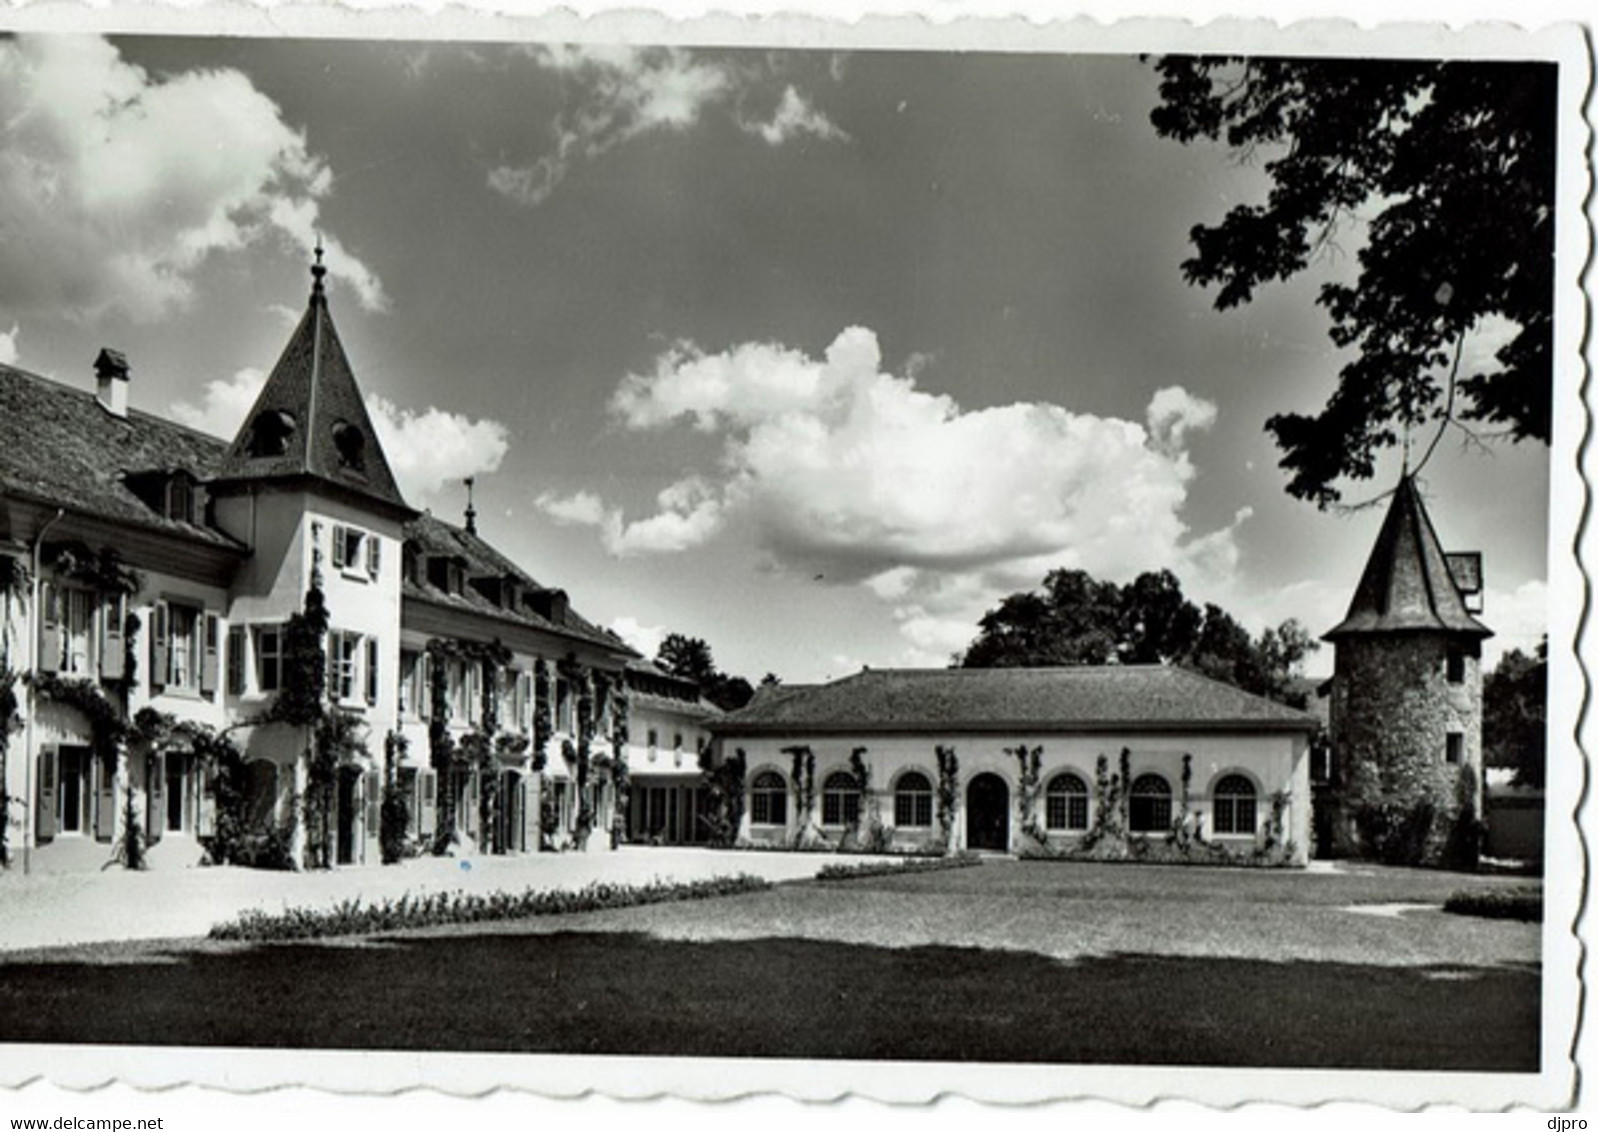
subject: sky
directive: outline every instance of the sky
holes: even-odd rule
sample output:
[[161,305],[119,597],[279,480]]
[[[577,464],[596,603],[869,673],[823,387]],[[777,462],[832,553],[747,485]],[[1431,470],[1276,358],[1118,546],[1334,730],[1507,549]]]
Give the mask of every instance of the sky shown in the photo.
[[[1381,507],[1334,515],[1289,497],[1265,419],[1322,404],[1343,361],[1313,300],[1321,281],[1350,275],[1361,232],[1354,222],[1313,270],[1226,313],[1180,277],[1190,228],[1266,191],[1262,170],[1216,146],[1183,146],[1154,135],[1155,73],[1135,57],[176,38],[23,38],[0,42],[0,360],[87,389],[100,346],[129,355],[134,406],[230,437],[306,304],[311,247],[326,244],[331,308],[390,460],[411,504],[459,522],[473,475],[481,532],[587,615],[651,654],[666,631],[704,638],[728,672],[811,682],[871,667],[948,664],[999,600],[1066,566],[1119,582],[1168,566],[1193,600],[1217,602],[1255,632],[1293,616],[1318,635],[1340,620],[1380,522]],[[1421,481],[1445,548],[1483,551],[1490,661],[1504,648],[1532,649],[1546,624],[1548,450],[1535,444],[1470,450],[1445,439]],[[1392,487],[1397,460],[1345,491],[1356,502]],[[1504,329],[1486,326],[1468,348],[1488,357]],[[1306,667],[1330,672],[1328,645]]]

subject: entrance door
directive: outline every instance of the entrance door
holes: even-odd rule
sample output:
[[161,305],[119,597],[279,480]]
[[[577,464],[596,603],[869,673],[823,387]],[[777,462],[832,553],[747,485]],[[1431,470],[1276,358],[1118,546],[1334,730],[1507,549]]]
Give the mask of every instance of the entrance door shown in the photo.
[[356,825],[359,808],[358,788],[360,780],[360,771],[353,768],[343,768],[338,774],[336,836],[336,863],[343,865],[354,864],[356,860]]
[[991,773],[983,773],[974,777],[969,784],[967,796],[967,848],[975,850],[989,850],[1007,852],[1009,848],[1009,811],[1008,788],[1002,779]]

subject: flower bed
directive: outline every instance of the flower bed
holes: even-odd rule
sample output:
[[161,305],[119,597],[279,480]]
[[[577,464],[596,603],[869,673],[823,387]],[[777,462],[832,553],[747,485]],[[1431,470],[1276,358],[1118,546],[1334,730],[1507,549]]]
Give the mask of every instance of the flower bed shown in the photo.
[[937,857],[907,858],[899,861],[874,861],[845,865],[829,864],[822,867],[816,879],[822,881],[833,881],[913,873],[930,872],[981,865],[982,858],[975,854],[960,854],[955,856]]
[[585,912],[675,901],[701,899],[770,889],[772,882],[746,873],[700,880],[629,885],[595,882],[575,890],[526,890],[520,893],[469,894],[460,891],[387,899],[373,904],[352,898],[325,909],[289,908],[275,914],[256,909],[210,928],[209,937],[216,940],[272,941],[313,939],[467,923],[510,920]]
[[1543,917],[1543,895],[1540,887],[1514,887],[1483,890],[1465,890],[1450,895],[1444,903],[1443,910],[1450,913],[1498,919],[1511,919],[1529,922],[1541,922]]

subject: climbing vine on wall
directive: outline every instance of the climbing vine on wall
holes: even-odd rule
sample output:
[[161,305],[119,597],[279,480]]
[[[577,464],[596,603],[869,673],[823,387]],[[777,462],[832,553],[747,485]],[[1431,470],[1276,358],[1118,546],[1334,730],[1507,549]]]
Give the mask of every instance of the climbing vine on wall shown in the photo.
[[846,843],[852,838],[853,844],[864,852],[886,852],[891,840],[891,834],[882,819],[880,799],[874,789],[872,767],[866,756],[868,751],[867,747],[856,747],[851,752],[849,762],[859,790],[860,801],[855,820],[850,826]]
[[615,676],[611,685],[611,742],[614,760],[611,772],[615,790],[611,829],[612,848],[616,848],[626,840],[627,816],[630,804],[630,770],[628,756],[630,737],[630,696],[624,672]]
[[959,762],[955,749],[951,746],[940,745],[934,748],[938,774],[937,799],[937,816],[943,849],[946,853],[952,851],[953,846],[960,787],[959,778]]
[[1047,845],[1047,837],[1038,819],[1037,803],[1041,787],[1041,746],[1027,747],[1024,743],[1012,748],[1005,748],[1005,752],[1016,758],[1018,765],[1018,797],[1021,833],[1035,845]]
[[790,755],[791,761],[791,781],[794,792],[797,823],[794,844],[796,848],[809,848],[824,840],[815,818],[815,756],[809,745],[797,745],[782,748],[782,753]]
[[708,838],[713,846],[730,847],[736,843],[744,812],[746,775],[748,762],[746,753],[740,747],[717,764],[709,747],[697,756],[702,776],[709,795],[709,812],[699,819],[706,824]]
[[0,869],[9,867],[9,833],[12,809],[21,807],[22,801],[11,796],[6,787],[8,781],[7,768],[11,736],[22,728],[17,692],[18,674],[11,667],[8,660],[0,662]]
[[549,661],[539,657],[534,664],[534,698],[532,752],[532,769],[534,773],[542,773],[547,764],[549,742],[553,734],[553,722],[551,701],[552,687]]
[[399,863],[413,852],[408,833],[412,817],[410,793],[401,788],[399,778],[399,766],[408,752],[408,739],[398,730],[390,730],[384,739],[384,760],[379,833],[381,859],[384,864]]

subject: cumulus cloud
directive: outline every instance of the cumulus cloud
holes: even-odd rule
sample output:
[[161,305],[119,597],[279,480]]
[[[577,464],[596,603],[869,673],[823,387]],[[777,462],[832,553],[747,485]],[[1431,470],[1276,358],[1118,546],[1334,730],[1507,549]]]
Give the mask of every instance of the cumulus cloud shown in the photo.
[[631,616],[622,616],[611,621],[608,628],[626,643],[646,657],[655,657],[668,631],[664,626],[644,625]]
[[[497,470],[509,448],[509,432],[505,425],[489,419],[475,420],[431,406],[420,411],[404,408],[379,395],[367,393],[365,405],[385,455],[403,493],[411,499],[422,498],[464,478]],[[198,403],[181,401],[171,404],[173,418],[191,427],[228,439],[233,438],[266,381],[266,374],[254,368],[241,370],[231,378],[211,381],[205,387]]]
[[206,384],[199,402],[177,401],[170,406],[171,415],[181,423],[198,430],[229,439],[235,435],[265,383],[267,374],[259,369],[246,368],[239,371],[231,378],[213,380]]
[[12,365],[16,362],[18,355],[18,339],[20,327],[14,322],[10,331],[5,333],[0,333],[0,364]]
[[822,140],[848,141],[848,135],[817,110],[794,86],[788,85],[771,119],[764,121],[741,121],[740,126],[746,132],[758,135],[770,146],[776,147],[802,134],[810,134]]
[[1489,669],[1497,664],[1503,653],[1513,649],[1531,654],[1549,630],[1549,597],[1547,583],[1541,580],[1529,580],[1510,590],[1496,589],[1488,585],[1484,595],[1483,610],[1479,617],[1496,635],[1483,643],[1483,664]]
[[420,411],[403,408],[376,394],[366,394],[365,403],[395,477],[406,497],[417,498],[434,494],[446,484],[458,483],[464,478],[497,471],[509,447],[509,430],[500,422],[488,419],[475,420],[431,406]]
[[[1225,528],[1195,537],[1181,517],[1194,471],[1185,446],[1193,434],[1214,424],[1216,406],[1176,386],[1158,391],[1146,409],[1147,424],[1077,412],[1049,403],[1017,403],[967,411],[948,396],[924,390],[913,376],[885,373],[876,334],[863,327],[843,330],[819,358],[777,343],[745,343],[713,355],[681,342],[661,355],[650,372],[625,376],[610,399],[613,416],[629,431],[661,430],[682,422],[722,440],[716,475],[695,477],[661,493],[657,514],[627,523],[620,510],[587,496],[587,517],[614,553],[662,552],[699,546],[730,528],[745,532],[782,568],[823,575],[830,584],[862,584],[892,608],[904,638],[919,655],[942,658],[969,642],[977,619],[1002,594],[1035,585],[1049,569],[1066,565],[1122,581],[1144,570],[1169,566],[1182,575],[1224,576],[1237,567],[1236,531],[1250,516],[1244,510]],[[571,502],[546,498],[546,513]]]
[[620,508],[607,508],[598,496],[584,490],[562,498],[546,491],[534,501],[538,508],[561,524],[591,526],[598,529],[607,551],[618,557],[681,551],[705,542],[721,528],[722,504],[713,488],[699,477],[690,477],[666,487],[655,499],[659,509],[652,517],[626,522]]
[[[0,198],[7,202],[0,226],[0,304],[17,311],[44,310],[90,317],[115,308],[144,321],[190,299],[194,273],[208,256],[235,251],[273,234],[308,254],[315,241],[322,201],[332,187],[331,169],[308,149],[305,134],[284,122],[280,109],[237,70],[207,70],[157,77],[123,59],[114,45],[99,37],[49,36],[12,38],[0,43]],[[385,305],[381,284],[366,266],[329,238],[339,275],[369,309]]]
[[788,86],[769,121],[744,122],[740,108],[766,79],[769,68],[714,60],[682,48],[603,45],[538,45],[527,52],[538,65],[562,78],[568,107],[554,120],[552,149],[528,164],[506,163],[491,169],[488,176],[489,188],[526,206],[542,204],[560,185],[576,162],[598,158],[612,149],[645,134],[686,130],[696,125],[710,108],[729,109],[743,128],[775,146],[803,133],[827,140],[847,140],[847,136],[794,87]]

